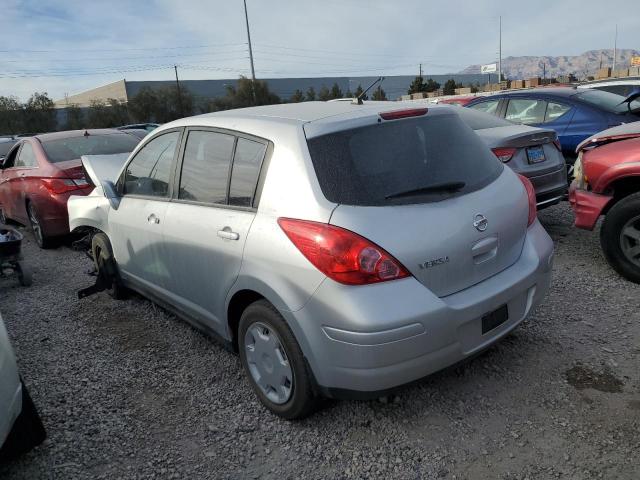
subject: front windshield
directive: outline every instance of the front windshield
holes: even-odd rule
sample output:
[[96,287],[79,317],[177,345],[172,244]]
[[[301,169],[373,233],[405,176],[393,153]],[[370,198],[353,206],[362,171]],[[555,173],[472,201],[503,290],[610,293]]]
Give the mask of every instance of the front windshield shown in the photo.
[[640,102],[638,99],[631,102],[630,107],[626,103],[622,103],[626,97],[602,90],[591,89],[575,95],[575,98],[605,110],[612,113],[624,114],[630,110],[635,111],[640,110]]

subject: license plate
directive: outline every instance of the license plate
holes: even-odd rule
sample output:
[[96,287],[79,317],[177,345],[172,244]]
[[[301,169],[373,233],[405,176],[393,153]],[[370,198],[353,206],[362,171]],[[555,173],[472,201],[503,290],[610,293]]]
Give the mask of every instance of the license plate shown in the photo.
[[540,147],[531,147],[526,150],[528,161],[531,164],[542,162],[546,160],[543,147],[539,146]]
[[489,313],[482,317],[482,335],[494,329],[508,320],[508,308],[506,304],[493,311]]

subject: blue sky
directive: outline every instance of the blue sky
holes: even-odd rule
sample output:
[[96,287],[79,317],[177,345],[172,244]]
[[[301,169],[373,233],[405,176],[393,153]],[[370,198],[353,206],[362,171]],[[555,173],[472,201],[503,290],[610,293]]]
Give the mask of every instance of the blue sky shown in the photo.
[[[640,49],[637,0],[578,0],[525,2],[480,0],[454,2],[407,0],[247,0],[257,77],[416,74],[420,62],[426,74],[457,72],[472,63],[490,63],[497,57],[498,16],[503,15],[503,55],[575,55],[591,49],[612,47],[615,24],[619,24],[618,47]],[[133,80],[173,78],[173,65],[178,64],[181,78],[236,78],[239,74],[249,75],[249,68],[242,0],[113,0],[109,1],[65,0],[3,0],[0,53],[0,95],[14,95],[24,100],[34,91],[46,91],[55,99],[123,78]]]

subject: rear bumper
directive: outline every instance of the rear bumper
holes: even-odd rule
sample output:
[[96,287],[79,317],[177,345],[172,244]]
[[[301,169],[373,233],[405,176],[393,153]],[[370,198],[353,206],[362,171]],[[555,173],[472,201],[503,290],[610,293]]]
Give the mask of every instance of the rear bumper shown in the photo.
[[561,164],[557,170],[541,175],[537,175],[528,176],[534,187],[536,194],[536,198],[538,209],[544,208],[556,204],[565,197],[567,190],[567,174],[565,165]]
[[[355,396],[365,398],[416,380],[463,360],[486,348],[514,329],[542,299],[549,288],[553,255],[553,243],[537,220],[529,229],[520,259],[511,267],[476,285],[446,297],[438,298],[414,278],[361,287],[347,287],[326,279],[307,304],[300,310],[283,314],[299,340],[321,391],[327,396]],[[482,334],[482,317],[506,304],[509,314],[506,321],[492,330]]]
[[81,196],[87,195],[92,189],[88,188],[60,194],[52,194],[48,196],[33,200],[40,218],[45,235],[50,236],[61,236],[69,233],[69,219],[67,209],[67,201],[72,195]]
[[612,199],[612,196],[603,195],[583,190],[578,190],[573,182],[569,190],[569,200],[575,215],[575,226],[582,229],[593,230],[602,212]]

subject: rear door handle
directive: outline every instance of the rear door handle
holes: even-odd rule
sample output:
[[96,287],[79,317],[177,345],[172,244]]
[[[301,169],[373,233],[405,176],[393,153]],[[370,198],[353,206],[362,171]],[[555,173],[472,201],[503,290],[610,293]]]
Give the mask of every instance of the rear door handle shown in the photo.
[[160,223],[160,219],[154,214],[153,213],[149,215],[147,219],[150,224],[158,224]]
[[237,240],[239,239],[239,235],[237,232],[233,232],[230,227],[225,227],[221,230],[217,230],[217,235],[221,238],[231,240]]

